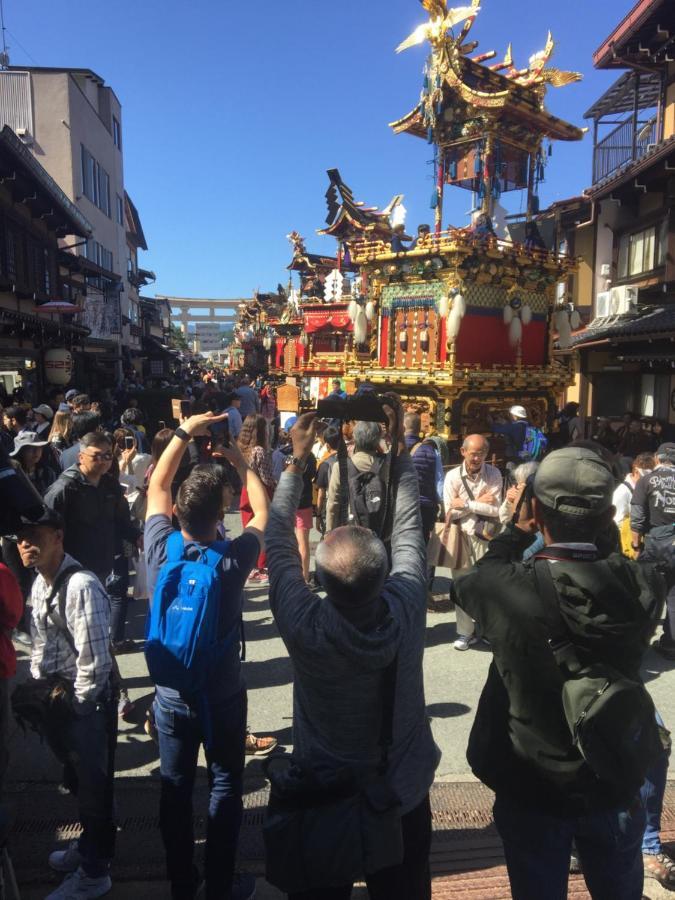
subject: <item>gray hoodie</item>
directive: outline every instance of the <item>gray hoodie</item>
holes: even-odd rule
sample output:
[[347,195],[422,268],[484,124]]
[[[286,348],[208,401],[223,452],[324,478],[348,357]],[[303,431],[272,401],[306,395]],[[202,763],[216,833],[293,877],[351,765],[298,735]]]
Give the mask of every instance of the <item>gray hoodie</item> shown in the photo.
[[397,486],[392,539],[392,569],[381,594],[387,613],[374,630],[362,632],[347,621],[328,599],[320,598],[305,585],[293,526],[295,510],[302,487],[301,477],[285,471],[275,493],[265,537],[271,583],[270,606],[294,666],[294,754],[316,767],[332,769],[347,765],[366,768],[376,765],[380,758],[379,740],[384,671],[398,652],[398,665],[393,736],[389,770],[391,782],[401,800],[404,815],[422,802],[430,787],[441,755],[433,740],[425,706],[422,668],[426,619],[426,554],[421,525],[418,480],[407,452],[395,463],[394,482]]

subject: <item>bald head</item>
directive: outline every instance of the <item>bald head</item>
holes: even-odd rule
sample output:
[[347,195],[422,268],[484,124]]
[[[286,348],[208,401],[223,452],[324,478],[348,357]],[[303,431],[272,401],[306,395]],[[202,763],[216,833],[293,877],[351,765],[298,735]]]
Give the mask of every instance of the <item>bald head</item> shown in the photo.
[[489,442],[485,437],[479,434],[473,434],[467,436],[462,444],[461,453],[464,459],[465,466],[467,471],[474,474],[481,470],[489,451]]
[[318,546],[316,553],[316,570],[318,579],[327,592],[328,598],[338,606],[346,608],[361,606],[378,598],[387,574],[388,562],[386,550],[381,540],[371,530],[358,526],[348,525],[337,528],[330,532]]

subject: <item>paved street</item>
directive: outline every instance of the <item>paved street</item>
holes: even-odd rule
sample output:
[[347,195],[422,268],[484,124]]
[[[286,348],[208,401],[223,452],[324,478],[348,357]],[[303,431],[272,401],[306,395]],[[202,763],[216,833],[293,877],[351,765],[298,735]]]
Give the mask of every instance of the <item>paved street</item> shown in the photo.
[[[435,737],[442,751],[434,797],[435,829],[434,870],[437,876],[435,897],[505,897],[500,845],[490,823],[490,793],[477,784],[468,769],[464,753],[474,712],[491,657],[487,648],[460,653],[450,647],[455,635],[454,612],[429,613],[425,663],[427,706]],[[158,808],[158,749],[143,731],[143,719],[153,694],[141,651],[119,658],[123,676],[137,708],[133,723],[122,723],[117,757],[119,818],[122,824],[116,868],[119,885],[112,897],[161,897],[163,863],[156,825]],[[17,828],[13,853],[26,898],[42,897],[51,878],[45,864],[47,851],[59,839],[66,839],[75,832],[74,804],[57,791],[60,772],[46,748],[32,734],[26,735],[14,728],[11,739],[11,761],[8,788]],[[248,588],[245,615],[247,643],[245,673],[249,689],[249,725],[254,732],[275,735],[283,747],[291,747],[292,669],[268,608],[266,588]],[[242,838],[242,865],[262,876],[261,812],[265,802],[265,782],[259,761],[249,759],[246,778],[246,813]],[[644,672],[650,690],[667,724],[675,722],[675,673],[664,661],[650,651]],[[142,637],[146,608],[144,603],[131,604],[131,635]],[[197,831],[203,823],[205,789],[202,781],[196,800]],[[233,536],[239,532],[239,515],[229,515],[226,522]],[[19,677],[25,676],[28,661],[24,651],[19,649]],[[447,592],[447,572],[440,572],[434,589]],[[263,899],[281,896],[262,884],[258,896]],[[654,889],[647,894],[653,900],[660,896]],[[488,888],[487,874],[495,882]],[[675,828],[671,817],[669,829]]]

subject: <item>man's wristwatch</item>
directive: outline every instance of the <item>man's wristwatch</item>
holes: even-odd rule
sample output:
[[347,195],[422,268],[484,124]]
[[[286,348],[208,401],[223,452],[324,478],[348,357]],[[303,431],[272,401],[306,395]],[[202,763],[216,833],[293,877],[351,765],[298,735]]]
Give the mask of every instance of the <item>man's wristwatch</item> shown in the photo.
[[290,456],[286,458],[284,464],[286,468],[292,465],[299,469],[301,473],[304,473],[307,467],[307,460],[304,460],[300,457],[294,456]]
[[174,435],[183,441],[188,442],[192,439],[190,436],[183,428],[179,427],[174,430]]

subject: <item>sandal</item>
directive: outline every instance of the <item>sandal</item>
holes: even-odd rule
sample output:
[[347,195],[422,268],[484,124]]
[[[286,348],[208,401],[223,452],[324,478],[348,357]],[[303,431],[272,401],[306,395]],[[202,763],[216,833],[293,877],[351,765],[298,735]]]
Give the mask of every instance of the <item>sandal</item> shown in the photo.
[[646,877],[654,878],[659,884],[668,889],[675,889],[675,861],[663,851],[657,854],[643,854],[643,858],[644,872]]

